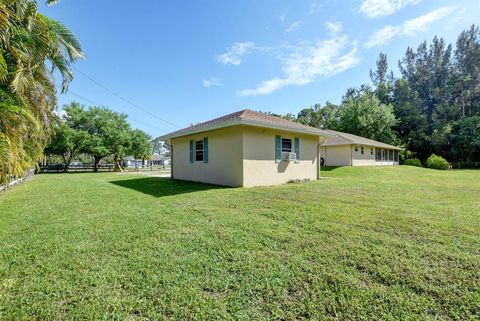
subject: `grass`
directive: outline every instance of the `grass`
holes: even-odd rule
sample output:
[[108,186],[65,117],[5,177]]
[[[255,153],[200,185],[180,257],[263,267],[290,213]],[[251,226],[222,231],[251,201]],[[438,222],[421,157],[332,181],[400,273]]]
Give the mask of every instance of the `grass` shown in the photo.
[[480,312],[480,170],[441,171],[401,166],[368,168],[337,168],[322,172],[327,179],[314,182],[262,188],[242,189],[173,181],[164,178],[110,173],[86,174],[52,174],[40,175],[0,196],[0,320],[127,319],[131,320],[154,319],[232,319],[255,320],[269,319],[408,320],[479,319]]

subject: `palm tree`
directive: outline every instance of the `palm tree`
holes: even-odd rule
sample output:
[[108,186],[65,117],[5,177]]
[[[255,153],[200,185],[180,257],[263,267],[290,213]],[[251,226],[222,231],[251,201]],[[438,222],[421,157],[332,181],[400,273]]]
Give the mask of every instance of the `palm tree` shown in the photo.
[[[62,78],[62,93],[67,91],[69,82],[74,78],[71,69],[71,63],[84,56],[80,43],[72,32],[62,24],[37,12],[37,2],[33,0],[0,0],[0,99],[0,166],[0,183],[7,181],[11,177],[19,177],[26,169],[30,168],[43,157],[43,150],[50,134],[53,114],[57,102],[53,71],[58,69]],[[48,4],[56,2],[49,0]]]

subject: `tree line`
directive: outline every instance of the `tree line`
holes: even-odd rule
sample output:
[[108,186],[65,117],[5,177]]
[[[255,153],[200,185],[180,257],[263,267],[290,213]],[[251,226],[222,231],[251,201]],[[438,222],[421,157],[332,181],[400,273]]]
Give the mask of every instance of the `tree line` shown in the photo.
[[[37,9],[37,2],[33,0],[0,0],[0,184],[6,182],[12,178],[19,177],[43,158],[44,148],[52,131],[54,113],[57,103],[57,96],[53,75],[53,71],[58,71],[62,79],[61,89],[64,93],[73,77],[71,69],[71,64],[84,55],[81,45],[73,33],[64,25],[39,13]],[[46,0],[47,4],[53,4],[55,0]]]
[[480,162],[480,32],[477,26],[473,25],[458,35],[455,45],[447,44],[444,39],[435,36],[429,45],[425,40],[415,49],[409,47],[398,64],[400,75],[396,78],[393,72],[389,70],[387,56],[380,52],[375,69],[370,71],[371,84],[365,84],[357,88],[348,88],[339,105],[328,102],[323,106],[319,104],[303,109],[296,115],[289,114],[282,116],[315,127],[341,131],[392,144],[403,146],[406,150],[403,154],[404,158],[416,157],[424,161],[433,153],[440,155],[453,162]]
[[138,129],[132,129],[127,121],[127,115],[115,112],[107,108],[94,106],[86,108],[75,101],[70,104],[63,107],[64,115],[56,119],[52,135],[45,149],[45,155],[55,155],[60,156],[63,160],[65,172],[73,160],[77,158],[80,154],[87,154],[93,157],[95,171],[98,171],[98,165],[103,158],[111,157],[115,165],[116,170],[121,170],[121,161],[126,155],[131,155],[138,159],[150,159],[153,147],[151,141],[151,137],[146,133]]

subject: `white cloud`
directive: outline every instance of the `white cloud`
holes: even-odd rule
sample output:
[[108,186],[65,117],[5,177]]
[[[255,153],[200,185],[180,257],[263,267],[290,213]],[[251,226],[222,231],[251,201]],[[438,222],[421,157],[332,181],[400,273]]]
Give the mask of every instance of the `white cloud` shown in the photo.
[[279,20],[283,22],[284,21],[285,21],[286,16],[287,15],[283,14],[279,16]]
[[398,36],[411,36],[416,34],[417,32],[426,30],[427,26],[432,23],[445,17],[453,12],[455,8],[453,7],[443,7],[432,11],[426,14],[410,20],[406,20],[403,24],[395,26],[387,26],[383,28],[372,34],[364,45],[367,48],[371,48],[377,46],[383,45],[389,42],[393,39]]
[[313,43],[309,42],[303,43],[296,47],[294,51],[282,58],[282,64],[283,76],[274,78],[260,82],[255,88],[239,91],[239,95],[246,96],[265,95],[289,86],[302,86],[312,82],[321,77],[329,77],[344,71],[353,67],[360,62],[357,52],[357,45],[355,42],[351,43],[347,35],[336,35],[327,40],[319,41]]
[[300,21],[296,21],[292,23],[285,31],[287,32],[291,32],[296,30],[301,27],[301,23]]
[[421,0],[364,0],[360,8],[360,12],[364,14],[367,18],[373,18],[390,15],[401,9],[406,6],[416,4]]
[[403,33],[407,35],[414,35],[418,31],[424,31],[427,25],[443,18],[453,12],[454,7],[443,7],[432,11],[426,14],[410,20],[405,21],[403,25]]
[[327,28],[332,34],[336,34],[342,32],[343,27],[341,22],[328,22],[325,24]]
[[228,48],[226,52],[217,56],[218,61],[224,64],[239,65],[242,63],[242,59],[247,55],[251,54],[255,48],[255,44],[252,42],[239,42],[234,44]]
[[215,77],[211,77],[208,79],[206,79],[202,81],[202,86],[206,88],[220,86],[222,85],[219,79]]
[[320,11],[321,7],[321,6],[318,2],[315,2],[311,3],[310,7],[309,14],[313,14],[319,11]]
[[387,26],[383,28],[372,34],[368,40],[364,45],[366,48],[370,48],[388,43],[389,42],[399,33],[400,29],[400,27],[396,26]]

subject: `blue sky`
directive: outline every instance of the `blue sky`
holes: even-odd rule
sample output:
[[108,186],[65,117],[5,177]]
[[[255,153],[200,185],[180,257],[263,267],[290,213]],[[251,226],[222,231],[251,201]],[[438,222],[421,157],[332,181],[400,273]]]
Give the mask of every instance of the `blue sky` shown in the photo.
[[[87,55],[86,59],[75,64],[75,78],[71,84],[69,93],[59,98],[59,105],[75,101],[88,105],[102,105],[127,114],[133,127],[143,129],[154,137],[188,125],[246,108],[279,113],[296,113],[303,108],[329,100],[338,103],[347,88],[369,82],[369,70],[374,67],[379,52],[385,52],[389,58],[390,66],[397,75],[397,62],[403,55],[408,45],[415,47],[423,40],[430,40],[436,34],[453,43],[459,32],[474,23],[480,24],[480,0],[348,0],[344,1],[324,0],[287,1],[273,0],[204,0],[172,1],[144,0],[135,2],[120,0],[77,1],[63,0],[57,5],[41,8],[41,12],[61,21],[73,30],[80,40]],[[140,110],[112,93],[119,95],[144,111]],[[110,92],[91,81],[85,75],[107,88]]]

